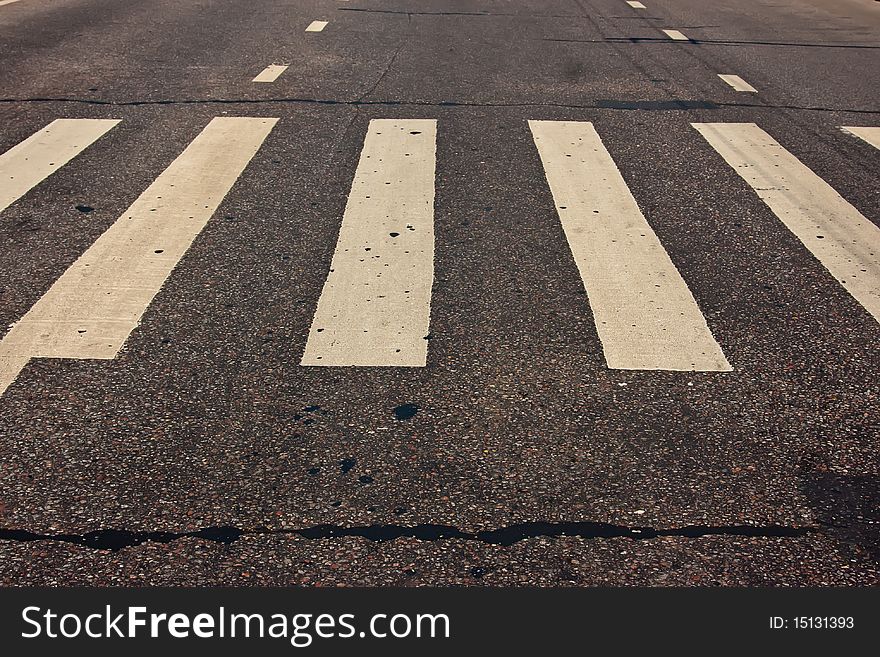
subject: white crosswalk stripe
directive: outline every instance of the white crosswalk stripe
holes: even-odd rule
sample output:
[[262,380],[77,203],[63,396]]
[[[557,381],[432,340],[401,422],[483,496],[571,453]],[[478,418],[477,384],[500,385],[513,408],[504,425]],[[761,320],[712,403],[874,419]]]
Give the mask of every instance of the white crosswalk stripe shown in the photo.
[[711,145],[755,191],[773,212],[851,295],[876,319],[880,322],[880,229],[868,220],[824,181],[754,123],[694,123],[695,127]]
[[120,122],[119,120],[109,119],[58,119],[0,156],[0,211],[5,209],[76,156]]
[[0,341],[0,394],[9,386],[31,357],[111,359],[115,356],[164,282],[212,215],[271,130],[277,119],[249,118],[215,118],[114,224],[64,273],[46,293]]
[[[300,363],[310,367],[424,367],[429,361],[429,332],[434,274],[434,212],[437,124],[435,119],[375,119],[370,122],[351,187],[326,281],[318,298]],[[0,341],[0,395],[31,358],[113,359],[159,290],[270,133],[277,118],[215,117],[117,221],[82,254]],[[607,366],[614,369],[724,372],[732,369],[683,277],[656,236],[592,123],[571,121],[532,121],[528,122],[563,231],[588,298]],[[880,230],[762,129],[751,123],[693,123],[694,127],[817,259],[874,318],[880,321]],[[117,124],[117,120],[59,119],[0,156],[0,211],[11,204]],[[880,149],[880,127],[847,126],[841,128]]]
[[421,367],[426,365],[434,250],[434,207],[436,121],[424,119],[371,121],[344,214],[339,237],[328,277],[319,301],[302,360],[302,365],[345,366],[398,366]]
[[530,125],[556,206],[557,211],[586,290],[608,367],[615,369],[729,371],[731,367],[708,328],[706,322],[686,284],[643,215],[616,166],[591,123],[555,121],[531,121]]
[[876,148],[880,149],[880,127],[860,127],[844,126],[842,129],[860,138]]

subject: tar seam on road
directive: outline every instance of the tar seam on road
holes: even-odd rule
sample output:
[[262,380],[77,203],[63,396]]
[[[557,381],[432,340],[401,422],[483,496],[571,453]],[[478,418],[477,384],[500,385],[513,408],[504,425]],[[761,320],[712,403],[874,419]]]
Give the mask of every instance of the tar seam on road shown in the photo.
[[0,529],[0,541],[27,542],[44,541],[63,542],[94,549],[115,551],[149,542],[168,543],[185,538],[193,538],[226,544],[230,544],[245,536],[295,535],[308,540],[321,540],[350,537],[376,542],[386,542],[401,538],[413,538],[424,541],[461,540],[506,546],[531,538],[553,538],[566,537],[588,539],[628,538],[634,540],[646,540],[665,537],[698,538],[712,536],[734,536],[756,538],[797,538],[821,531],[817,526],[795,527],[779,525],[689,525],[675,528],[631,527],[607,523],[587,522],[529,522],[505,526],[497,529],[469,532],[447,525],[422,524],[413,526],[391,525],[377,525],[346,527],[326,524],[297,529],[278,529],[258,528],[247,530],[231,526],[215,526],[187,532],[154,531],[150,532],[107,529],[80,534],[41,534],[24,530]]
[[408,28],[406,33],[400,43],[375,81],[365,92],[358,97],[357,102],[361,102],[374,92],[386,77],[402,51],[409,43],[412,37],[412,20],[411,15],[407,14],[407,24]]
[[[880,49],[880,45],[864,44],[819,44],[784,42],[768,42],[750,41],[695,39],[684,37],[692,44],[746,46],[771,46],[794,47],[823,48],[866,49]],[[541,40],[578,43],[602,43],[606,42],[623,43],[636,43],[649,42],[661,44],[667,44],[674,40],[670,37],[665,38],[659,37],[610,37],[600,40],[587,40],[552,38],[545,38]]]
[[682,100],[652,101],[650,105],[628,101],[615,101],[601,100],[593,104],[545,103],[500,103],[465,101],[349,100],[289,97],[254,99],[186,99],[132,100],[128,101],[102,100],[67,97],[34,97],[30,98],[0,98],[0,104],[31,103],[64,103],[119,107],[128,107],[174,105],[220,105],[301,104],[353,106],[422,107],[444,108],[449,107],[474,108],[520,108],[524,107],[562,109],[601,109],[649,111],[660,110],[684,111],[694,109],[743,108],[806,111],[878,115],[880,110],[788,105],[774,105],[751,103]]
[[369,13],[394,14],[437,16],[467,16],[488,17],[501,16],[519,18],[579,18],[580,16],[576,14],[550,15],[516,14],[518,13],[488,12],[443,11],[437,12],[394,10],[363,8],[339,7],[337,11],[349,11]]

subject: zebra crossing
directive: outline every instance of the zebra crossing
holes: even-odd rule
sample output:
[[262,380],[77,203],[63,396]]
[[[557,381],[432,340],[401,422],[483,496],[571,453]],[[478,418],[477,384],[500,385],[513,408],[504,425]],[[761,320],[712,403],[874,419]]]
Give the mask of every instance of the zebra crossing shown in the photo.
[[[438,122],[433,119],[373,119],[369,124],[342,219],[335,251],[315,308],[300,365],[327,367],[423,367],[430,363],[429,334],[435,258],[434,209],[435,179],[444,176],[436,161]],[[218,117],[211,120],[177,158],[0,339],[0,394],[4,393],[31,358],[114,359],[169,276],[273,130],[276,118]],[[533,120],[522,127],[530,131],[562,229],[583,284],[609,369],[723,372],[733,370],[680,271],[649,224],[595,127],[590,122]],[[693,123],[693,127],[858,303],[880,322],[880,230],[803,163],[754,123]],[[0,212],[10,206],[120,123],[115,119],[58,119],[0,156]],[[842,129],[880,149],[880,128],[847,126]]]
[[32,357],[113,359],[172,270],[210,218],[275,124],[277,119],[219,118],[214,119],[134,203],[55,283],[46,293],[0,341],[0,388],[5,388],[17,375],[19,369]]
[[859,127],[845,126],[841,129],[862,139],[876,148],[880,149],[880,127]]

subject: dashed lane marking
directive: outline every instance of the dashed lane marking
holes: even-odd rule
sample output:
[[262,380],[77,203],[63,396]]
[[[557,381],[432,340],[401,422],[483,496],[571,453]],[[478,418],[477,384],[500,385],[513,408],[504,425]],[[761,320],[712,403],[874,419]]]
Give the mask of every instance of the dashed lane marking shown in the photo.
[[758,90],[746,82],[739,76],[730,74],[719,74],[718,77],[738,92],[749,92],[756,93]]
[[275,81],[288,67],[287,65],[269,65],[251,81],[255,83],[270,83]]
[[662,30],[670,39],[680,41],[689,41],[690,39],[681,32],[677,30],[671,29],[664,29]]

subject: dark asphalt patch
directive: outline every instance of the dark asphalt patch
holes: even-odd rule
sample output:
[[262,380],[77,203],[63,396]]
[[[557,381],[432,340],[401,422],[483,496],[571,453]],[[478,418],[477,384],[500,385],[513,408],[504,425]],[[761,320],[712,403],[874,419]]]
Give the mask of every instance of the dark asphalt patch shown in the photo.
[[408,420],[415,416],[419,410],[419,405],[408,403],[407,404],[403,404],[397,407],[393,410],[393,414],[396,419],[402,421]]

